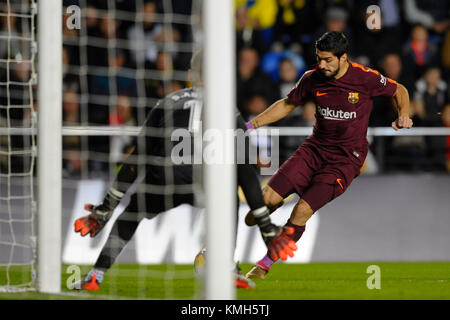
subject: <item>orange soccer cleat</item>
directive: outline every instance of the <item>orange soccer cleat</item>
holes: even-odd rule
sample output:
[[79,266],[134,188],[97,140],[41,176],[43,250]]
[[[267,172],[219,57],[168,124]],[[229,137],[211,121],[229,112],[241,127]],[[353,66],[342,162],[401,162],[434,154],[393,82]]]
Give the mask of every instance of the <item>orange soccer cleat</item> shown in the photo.
[[99,284],[96,279],[97,275],[94,273],[89,281],[88,281],[83,284],[82,285],[82,289],[89,291],[97,291],[99,288]]
[[256,288],[256,284],[251,280],[245,277],[238,265],[236,265],[235,272],[235,279],[234,281],[236,288],[251,289],[252,289]]

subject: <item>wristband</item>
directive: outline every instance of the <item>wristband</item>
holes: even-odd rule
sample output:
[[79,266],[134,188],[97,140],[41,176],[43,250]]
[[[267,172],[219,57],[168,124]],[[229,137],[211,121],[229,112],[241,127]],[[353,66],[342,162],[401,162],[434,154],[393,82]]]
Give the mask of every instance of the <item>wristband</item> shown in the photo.
[[251,121],[248,121],[246,124],[247,129],[250,130],[254,130],[255,129]]
[[111,187],[104,199],[102,205],[109,211],[114,211],[120,202],[124,194],[118,190],[112,187]]

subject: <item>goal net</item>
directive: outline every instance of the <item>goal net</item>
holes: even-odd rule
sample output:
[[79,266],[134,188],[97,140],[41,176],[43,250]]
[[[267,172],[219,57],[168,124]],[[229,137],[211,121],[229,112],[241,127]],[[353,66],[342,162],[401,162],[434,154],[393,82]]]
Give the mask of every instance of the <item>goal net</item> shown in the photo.
[[[202,137],[191,125],[202,126],[198,105],[203,105],[203,100],[216,108],[206,113],[204,127],[224,130],[233,127],[234,94],[231,89],[234,63],[231,30],[231,1],[214,6],[214,17],[204,20],[205,3],[201,0],[62,1],[62,72],[57,74],[59,49],[56,45],[53,54],[48,49],[56,44],[45,33],[60,37],[44,21],[59,12],[58,6],[42,7],[36,0],[7,1],[1,3],[0,63],[0,292],[11,292],[29,290],[87,297],[94,295],[100,298],[210,299],[232,298],[232,219],[227,218],[235,209],[233,164],[194,165],[191,179],[181,177],[173,157],[173,148],[185,138],[183,146],[194,144],[176,156],[202,158]],[[100,204],[109,190],[128,155],[128,162],[135,166],[137,180],[127,185],[128,190],[106,225],[94,238],[74,232],[74,221],[90,213],[83,209],[85,203]],[[221,75],[214,85],[180,108],[190,110],[188,136],[180,137],[173,133],[181,126],[175,114],[180,111],[176,101],[185,98],[187,88],[193,87],[188,71],[193,54],[201,48],[205,49],[206,79],[214,79]],[[102,270],[100,289],[95,292],[74,290],[89,272]],[[205,272],[200,275],[194,272],[193,262],[196,255],[206,244],[211,251]],[[55,206],[42,205],[52,200],[49,190],[53,173],[48,162],[55,166],[54,176],[59,177],[59,163],[62,169],[61,187],[54,194]],[[49,107],[57,107],[61,91],[61,125]],[[153,119],[149,114],[159,107],[162,111],[163,124]],[[59,140],[51,137],[61,137],[61,158],[49,155],[47,150],[59,149]],[[231,46],[224,50],[217,41],[217,35],[229,42]],[[229,28],[220,23],[215,24],[227,9],[229,14],[225,14]],[[149,164],[157,166],[160,171],[148,173]],[[222,233],[220,238],[212,236],[206,229]],[[213,277],[213,271],[225,270],[221,277]],[[56,90],[59,75],[62,79],[62,90]],[[169,95],[171,103],[160,102]],[[205,220],[205,211],[214,212]],[[192,142],[200,137],[200,147]],[[203,194],[203,178],[208,192]],[[220,139],[210,143],[217,148]],[[203,21],[210,25],[205,32]],[[213,196],[211,190],[221,191]],[[56,80],[52,89],[52,75]],[[175,192],[182,200],[173,197]],[[53,278],[46,286],[45,280]]]
[[[35,273],[36,249],[35,215],[36,211],[34,177],[34,171],[36,156],[36,145],[34,136],[30,134],[36,126],[36,103],[35,94],[36,76],[35,65],[36,45],[35,34],[36,2],[32,1],[3,1],[0,5],[0,101],[0,236],[0,291],[23,291],[33,288],[34,277]],[[22,133],[28,130],[28,134]]]
[[[75,292],[68,288],[95,267],[107,268],[98,294],[105,297],[155,298],[160,299],[193,299],[202,297],[201,283],[194,272],[193,263],[195,256],[204,244],[204,215],[202,210],[185,204],[170,210],[174,204],[173,192],[184,193],[199,188],[200,177],[194,176],[190,185],[178,186],[174,164],[171,158],[172,134],[177,125],[173,106],[163,105],[164,122],[160,131],[153,127],[144,131],[140,127],[148,125],[147,117],[161,99],[175,92],[192,86],[187,75],[192,55],[201,45],[201,1],[164,1],[93,1],[79,0],[75,6],[71,1],[64,1],[63,36],[63,181],[62,252],[63,292]],[[83,210],[84,203],[100,204],[115,178],[120,165],[134,144],[138,150],[127,159],[137,168],[138,181],[133,184],[103,230],[95,238],[74,233],[74,221],[89,213]],[[158,162],[160,176],[149,181],[148,164]],[[153,217],[150,213],[162,206],[164,212]],[[134,232],[136,216],[144,217]],[[125,208],[133,203],[132,214]],[[145,193],[155,195],[149,200]],[[166,139],[163,143],[158,143],[157,139]],[[77,19],[78,12],[80,16],[79,25]],[[104,259],[114,261],[105,263]],[[152,145],[149,140],[158,144]]]

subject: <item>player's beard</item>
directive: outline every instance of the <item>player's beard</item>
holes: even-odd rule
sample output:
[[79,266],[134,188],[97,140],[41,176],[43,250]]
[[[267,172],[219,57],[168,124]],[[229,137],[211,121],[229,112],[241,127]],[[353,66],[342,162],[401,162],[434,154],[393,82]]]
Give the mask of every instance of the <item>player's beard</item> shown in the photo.
[[332,79],[333,78],[339,73],[340,69],[340,65],[339,64],[337,68],[334,72],[330,73],[326,73],[326,72],[319,69],[321,74],[323,74],[321,75],[328,79]]

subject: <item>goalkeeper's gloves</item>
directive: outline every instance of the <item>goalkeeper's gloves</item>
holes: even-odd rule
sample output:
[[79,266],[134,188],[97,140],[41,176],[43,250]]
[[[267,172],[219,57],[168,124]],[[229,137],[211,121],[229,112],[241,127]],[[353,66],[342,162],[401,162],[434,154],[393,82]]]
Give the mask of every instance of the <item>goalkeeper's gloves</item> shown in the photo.
[[285,226],[283,227],[278,227],[280,230],[278,235],[267,245],[270,258],[274,261],[277,261],[280,257],[282,260],[286,260],[288,256],[293,257],[294,253],[297,249],[297,244],[288,236],[294,234],[294,228]]
[[95,237],[106,224],[112,215],[114,210],[120,202],[123,196],[123,193],[113,188],[111,188],[108,192],[105,198],[101,204],[97,205],[85,204],[84,209],[90,212],[90,214],[86,216],[80,218],[75,221],[75,232],[80,232],[81,236],[85,236],[89,233],[91,237]]
[[288,256],[293,257],[297,247],[295,243],[289,236],[294,233],[294,227],[281,227],[276,225],[271,222],[269,209],[266,207],[264,207],[253,211],[253,216],[260,229],[261,234],[266,245],[267,246],[270,257],[273,261],[277,261],[280,257],[282,260],[286,260]]

